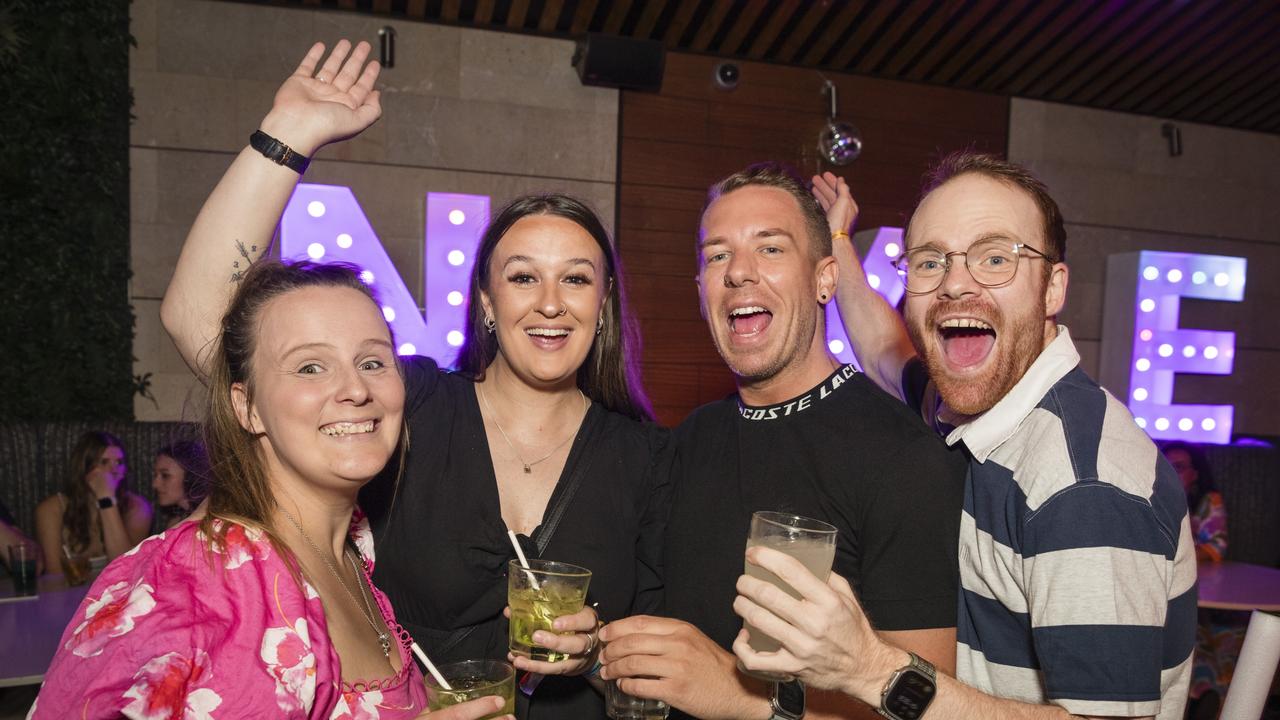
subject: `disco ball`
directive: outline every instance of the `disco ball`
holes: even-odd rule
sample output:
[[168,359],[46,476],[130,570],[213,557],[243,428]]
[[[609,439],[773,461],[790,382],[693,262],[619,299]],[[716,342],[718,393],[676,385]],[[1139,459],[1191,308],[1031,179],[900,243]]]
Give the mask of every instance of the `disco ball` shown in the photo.
[[842,166],[849,164],[859,157],[862,149],[862,138],[857,128],[852,124],[833,120],[829,122],[820,135],[818,145],[820,152],[826,161],[833,165]]

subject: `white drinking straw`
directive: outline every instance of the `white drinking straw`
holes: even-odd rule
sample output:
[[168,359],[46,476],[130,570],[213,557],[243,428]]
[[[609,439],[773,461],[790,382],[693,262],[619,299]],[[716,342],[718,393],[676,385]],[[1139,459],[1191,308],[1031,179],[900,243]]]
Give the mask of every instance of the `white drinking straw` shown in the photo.
[[530,566],[524,553],[513,530],[509,529],[508,536],[514,548],[522,567],[528,571],[530,582],[535,592],[540,592],[540,586],[534,574],[530,570]]
[[416,642],[411,642],[411,648],[414,653],[444,690],[452,690],[450,685],[422,650]]

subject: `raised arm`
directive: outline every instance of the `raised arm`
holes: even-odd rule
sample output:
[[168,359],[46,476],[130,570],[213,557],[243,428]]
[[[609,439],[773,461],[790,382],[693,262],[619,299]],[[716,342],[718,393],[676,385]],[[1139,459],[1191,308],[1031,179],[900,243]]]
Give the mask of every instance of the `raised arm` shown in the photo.
[[829,172],[813,177],[813,194],[827,213],[829,227],[833,235],[833,253],[838,263],[840,277],[836,295],[842,321],[851,343],[853,351],[867,376],[881,388],[900,399],[905,399],[901,381],[904,365],[916,355],[901,316],[884,298],[870,286],[848,233],[857,215],[858,209],[845,180]]
[[[245,270],[268,250],[277,223],[301,175],[268,159],[250,147],[243,148],[203,206],[185,242],[161,307],[161,320],[190,368],[203,380],[207,376],[209,354],[223,314],[237,282]],[[365,63],[371,47],[363,41],[353,48],[348,40],[340,40],[321,65],[326,47],[320,42],[312,46],[294,73],[284,81],[259,129],[307,158],[326,144],[355,136],[380,118],[379,92],[372,89],[381,68],[376,61]]]

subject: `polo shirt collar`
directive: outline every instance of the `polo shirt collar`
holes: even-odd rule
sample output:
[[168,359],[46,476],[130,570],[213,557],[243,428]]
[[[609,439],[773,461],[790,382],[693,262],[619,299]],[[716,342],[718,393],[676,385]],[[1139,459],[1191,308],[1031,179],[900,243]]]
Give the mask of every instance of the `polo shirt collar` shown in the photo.
[[1066,326],[1057,325],[1058,335],[1041,353],[1014,387],[990,409],[979,415],[968,417],[957,415],[944,408],[939,414],[939,420],[956,427],[946,438],[948,446],[963,441],[974,459],[982,463],[1002,444],[1016,433],[1023,420],[1034,410],[1052,387],[1079,364],[1080,357],[1070,337]]

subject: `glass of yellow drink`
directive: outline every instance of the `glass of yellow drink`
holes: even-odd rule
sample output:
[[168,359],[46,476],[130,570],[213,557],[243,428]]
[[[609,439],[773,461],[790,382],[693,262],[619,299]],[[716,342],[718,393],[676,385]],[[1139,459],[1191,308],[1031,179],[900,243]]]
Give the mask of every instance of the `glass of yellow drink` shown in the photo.
[[[837,528],[825,522],[792,514],[760,511],[753,514],[746,549],[757,546],[768,547],[797,559],[814,575],[825,582],[830,575],[836,547]],[[758,652],[773,652],[780,649],[780,643],[747,623],[743,623],[749,634],[749,645]],[[802,596],[774,574],[746,561],[744,574],[769,582],[798,599]],[[755,676],[770,680],[789,680],[790,678],[769,673],[751,672]]]
[[514,713],[514,668],[506,662],[487,660],[469,660],[442,665],[438,669],[452,689],[444,690],[431,674],[426,677],[429,710],[436,711],[472,700],[490,696],[501,696],[505,703],[503,709],[481,720],[487,720]]
[[536,559],[529,561],[531,567],[526,569],[516,560],[510,561],[508,567],[508,603],[511,613],[509,625],[509,646],[512,653],[540,661],[557,662],[568,658],[567,654],[539,646],[533,641],[533,634],[539,630],[554,632],[552,625],[555,618],[580,612],[584,605],[592,572],[584,568],[565,563]]

